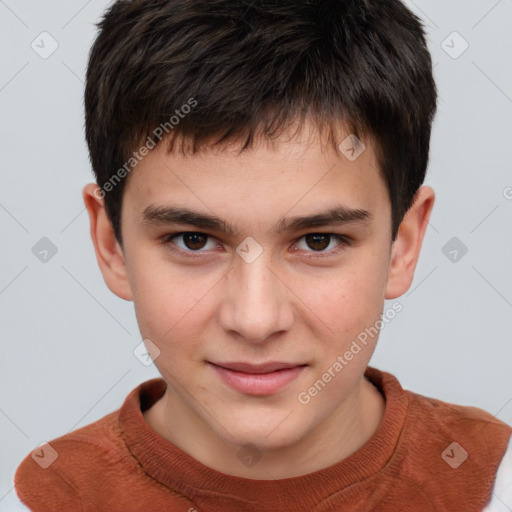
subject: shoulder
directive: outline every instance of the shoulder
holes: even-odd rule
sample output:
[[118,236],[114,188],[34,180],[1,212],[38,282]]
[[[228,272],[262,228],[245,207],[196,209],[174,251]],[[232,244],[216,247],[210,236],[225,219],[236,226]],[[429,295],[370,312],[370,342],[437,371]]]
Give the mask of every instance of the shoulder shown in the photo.
[[[399,421],[403,421],[401,438],[407,442],[418,441],[419,446],[426,446],[434,444],[439,447],[448,440],[458,441],[462,445],[464,440],[469,447],[478,446],[480,455],[491,455],[491,451],[497,458],[496,466],[503,456],[512,431],[512,427],[486,411],[477,407],[454,404],[419,394],[407,389],[402,388],[397,378],[391,374],[369,367],[367,373],[370,380],[381,390],[387,401],[394,404],[395,415]],[[478,454],[473,451],[473,459],[478,458]],[[490,452],[486,454],[486,447],[490,448]],[[395,406],[400,403],[400,407]]]
[[97,478],[104,474],[105,469],[127,459],[126,452],[119,432],[118,421],[118,410],[95,422],[38,446],[24,458],[16,470],[14,478],[15,489],[21,501],[30,507],[37,507],[37,511],[70,510],[80,510],[84,509],[76,475],[86,475],[90,478]]
[[449,438],[455,435],[471,440],[472,444],[477,443],[484,445],[488,443],[492,445],[500,444],[501,450],[501,457],[509,440],[512,431],[511,427],[488,412],[476,407],[453,404],[433,398],[420,395],[411,391],[405,391],[410,397],[410,405],[408,415],[408,420],[414,427],[437,433],[437,437],[444,438]]
[[512,438],[509,442],[507,450],[499,466],[496,476],[495,484],[492,494],[491,500],[483,512],[509,512],[512,508]]
[[409,396],[409,406],[402,439],[405,447],[401,452],[406,462],[404,466],[405,472],[412,479],[421,483],[421,487],[429,496],[433,496],[449,510],[463,504],[467,510],[481,510],[491,498],[499,466],[503,459],[511,438],[512,428],[485,410],[475,407],[452,404],[406,391]]
[[[110,510],[143,509],[146,503],[141,503],[141,507],[135,507],[133,496],[137,496],[143,501],[146,492],[155,492],[155,483],[144,471],[127,442],[127,431],[131,429],[133,436],[139,440],[136,433],[145,433],[149,430],[140,414],[164,393],[166,385],[164,379],[156,378],[140,384],[129,393],[121,407],[93,423],[54,439],[37,447],[25,457],[16,470],[14,478],[15,489],[22,502],[38,512],[61,510],[85,510],[89,511]],[[120,508],[121,496],[127,505]]]

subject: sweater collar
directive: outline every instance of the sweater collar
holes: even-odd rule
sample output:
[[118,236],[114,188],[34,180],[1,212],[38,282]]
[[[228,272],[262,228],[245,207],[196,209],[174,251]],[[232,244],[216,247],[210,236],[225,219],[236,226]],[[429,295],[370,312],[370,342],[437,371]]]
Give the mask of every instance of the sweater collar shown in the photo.
[[350,456],[333,465],[302,476],[276,480],[255,480],[224,474],[203,464],[155,432],[146,422],[142,413],[163,396],[167,385],[162,378],[151,379],[141,384],[129,394],[119,412],[119,424],[128,448],[141,465],[146,473],[168,487],[186,496],[207,510],[209,506],[214,505],[228,512],[237,510],[252,511],[271,510],[279,505],[299,503],[311,510],[334,494],[340,492],[354,484],[370,478],[384,468],[393,455],[405,422],[409,398],[393,375],[368,366],[365,375],[380,391],[386,399],[384,416],[379,427],[370,440]]

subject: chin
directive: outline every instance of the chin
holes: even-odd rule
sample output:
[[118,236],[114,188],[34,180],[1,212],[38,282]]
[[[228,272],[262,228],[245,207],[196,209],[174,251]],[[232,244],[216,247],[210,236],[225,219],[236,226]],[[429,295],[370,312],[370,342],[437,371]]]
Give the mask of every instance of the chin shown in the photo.
[[262,451],[272,451],[287,448],[300,441],[302,434],[295,429],[290,429],[291,425],[284,429],[282,423],[279,429],[275,428],[282,420],[275,422],[273,427],[269,428],[267,422],[260,426],[254,424],[254,421],[248,428],[241,428],[239,423],[235,428],[229,430],[232,434],[231,438],[227,441],[241,448],[248,445],[251,445]]

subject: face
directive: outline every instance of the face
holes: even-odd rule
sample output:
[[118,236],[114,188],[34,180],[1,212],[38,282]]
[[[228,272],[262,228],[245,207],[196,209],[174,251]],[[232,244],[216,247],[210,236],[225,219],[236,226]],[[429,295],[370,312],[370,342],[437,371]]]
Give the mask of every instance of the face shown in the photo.
[[[168,384],[167,397],[192,421],[232,444],[252,443],[268,449],[285,446],[305,437],[334,413],[359,386],[378,337],[370,338],[350,360],[344,357],[359,334],[376,323],[383,309],[391,250],[390,201],[370,143],[356,161],[326,148],[316,136],[312,141],[307,130],[299,137],[270,146],[267,142],[240,154],[228,149],[207,151],[196,155],[168,155],[161,144],[137,165],[124,190],[122,225],[124,257],[129,284],[142,337],[151,340],[160,352],[154,363]],[[258,365],[274,361],[301,368],[248,379],[236,372],[219,370],[216,365],[241,362]],[[338,219],[328,218],[336,210]]]

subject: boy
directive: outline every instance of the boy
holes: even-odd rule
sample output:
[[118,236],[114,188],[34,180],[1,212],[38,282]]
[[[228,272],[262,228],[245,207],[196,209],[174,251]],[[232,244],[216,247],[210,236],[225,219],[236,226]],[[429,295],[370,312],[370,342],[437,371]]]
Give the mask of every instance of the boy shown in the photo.
[[421,22],[399,1],[241,0],[119,0],[108,9],[90,55],[85,95],[86,135],[97,184],[86,185],[83,194],[98,262],[108,288],[121,298],[133,301],[141,334],[162,378],[149,380],[132,391],[118,411],[36,449],[20,464],[14,481],[20,498],[31,510],[214,511],[497,511],[504,505],[511,466],[510,427],[481,409],[452,405],[403,390],[394,376],[368,366],[382,325],[401,310],[398,301],[383,314],[384,299],[396,299],[409,290],[435,197],[432,189],[423,185],[437,95]]

